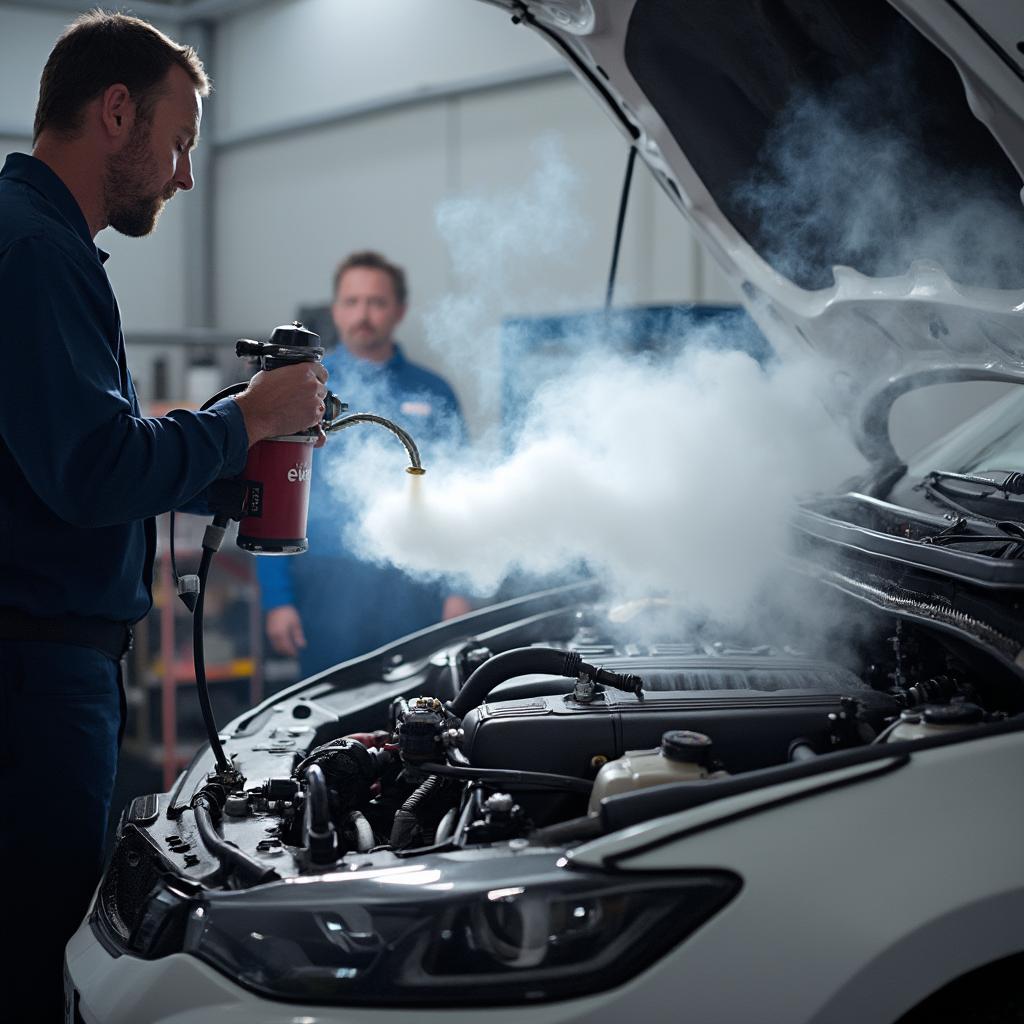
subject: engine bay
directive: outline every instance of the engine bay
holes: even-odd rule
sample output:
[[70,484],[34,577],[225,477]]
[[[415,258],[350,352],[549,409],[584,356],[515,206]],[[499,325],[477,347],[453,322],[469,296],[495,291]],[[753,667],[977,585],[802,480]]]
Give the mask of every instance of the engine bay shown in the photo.
[[683,636],[665,631],[672,615],[652,601],[629,610],[579,601],[560,604],[434,648],[420,657],[384,656],[378,679],[353,685],[333,673],[286,691],[233,723],[221,735],[242,784],[211,771],[210,754],[200,754],[169,794],[139,797],[126,809],[114,858],[101,889],[101,905],[111,926],[125,941],[146,928],[131,909],[147,906],[138,895],[170,871],[183,891],[246,888],[268,882],[399,863],[438,852],[490,853],[517,848],[572,845],[633,822],[668,813],[684,800],[843,751],[868,751],[874,744],[940,736],[1005,718],[1020,711],[1019,685],[1000,664],[958,638],[885,613],[858,611],[855,627],[804,635],[804,644],[759,642],[739,630],[734,638],[697,623]]

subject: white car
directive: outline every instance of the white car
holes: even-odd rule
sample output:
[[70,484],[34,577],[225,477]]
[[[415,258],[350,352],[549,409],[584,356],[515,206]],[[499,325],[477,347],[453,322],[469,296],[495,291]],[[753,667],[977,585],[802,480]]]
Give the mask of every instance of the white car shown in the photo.
[[[978,378],[1024,383],[1021,175],[1024,162],[1024,6],[980,0],[498,0],[565,55],[742,290],[751,313],[778,349],[805,343],[843,366],[849,417],[871,469],[844,493],[805,502],[793,523],[794,551],[777,588],[799,587],[830,615],[725,633],[708,623],[680,629],[659,600],[612,607],[590,581],[513,600],[416,634],[277,695],[221,730],[229,766],[204,749],[170,793],[138,798],[127,808],[92,910],[66,949],[68,1020],[90,1024],[318,1022],[568,1022],[677,1021],[773,1024],[1024,1020],[1024,941],[1024,557],[1024,393],[1015,391],[905,466],[888,440],[888,412],[897,395],[922,384]],[[843,208],[878,186],[879,167],[895,168],[908,194],[865,234],[821,204]],[[917,232],[937,211],[957,234],[927,238],[916,263],[883,243]]]

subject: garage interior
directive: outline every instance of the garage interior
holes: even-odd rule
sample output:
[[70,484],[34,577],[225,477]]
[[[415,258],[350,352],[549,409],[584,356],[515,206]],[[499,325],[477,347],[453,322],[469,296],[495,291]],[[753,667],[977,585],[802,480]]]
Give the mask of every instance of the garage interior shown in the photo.
[[[508,260],[515,261],[511,288],[490,288],[486,325],[473,349],[482,366],[516,367],[502,349],[501,323],[526,323],[601,308],[627,149],[622,139],[558,57],[534,33],[510,31],[504,12],[461,0],[375,0],[373,6],[348,0],[148,0],[130,9],[200,51],[215,85],[204,106],[202,140],[193,159],[197,190],[167,207],[157,232],[145,239],[126,239],[108,228],[97,241],[111,252],[108,274],[118,296],[134,382],[145,409],[156,416],[175,407],[193,407],[238,377],[233,345],[237,337],[267,338],[273,326],[299,316],[329,330],[330,275],[343,253],[362,248],[381,250],[411,274],[412,304],[400,336],[408,357],[445,374],[457,391],[472,435],[482,437],[501,418],[501,372],[479,374],[427,342],[424,320],[447,296],[467,290],[434,219],[439,202],[463,195],[493,200],[528,187],[550,160],[570,176],[571,206],[588,244],[573,246],[570,257],[536,261],[529,238],[545,225],[524,225]],[[154,610],[140,626],[128,673],[129,719],[113,815],[133,795],[169,785],[204,737],[194,698],[187,618],[169,590],[163,529]],[[617,273],[616,299],[622,307],[734,307],[739,297],[642,165],[632,181]],[[296,664],[265,649],[251,559],[239,551],[228,554],[210,643],[222,652],[210,672],[215,707],[222,722],[297,677]],[[64,0],[0,2],[0,150],[29,153],[37,74],[54,40],[73,17],[93,6]],[[979,383],[918,390],[897,404],[891,425],[898,450],[912,450],[963,419],[1003,390],[1000,384]],[[185,547],[197,545],[199,525],[185,517]]]

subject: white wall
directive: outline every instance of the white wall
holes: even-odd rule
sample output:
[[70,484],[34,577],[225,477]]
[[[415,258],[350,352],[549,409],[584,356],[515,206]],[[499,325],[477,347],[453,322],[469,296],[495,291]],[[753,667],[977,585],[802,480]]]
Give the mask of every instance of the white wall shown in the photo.
[[[535,290],[520,287],[498,315],[551,311],[554,292],[569,306],[596,305],[603,294],[626,151],[620,134],[574,78],[549,76],[562,63],[552,50],[530,30],[512,27],[503,11],[465,0],[277,0],[221,22],[203,53],[216,84],[202,146],[214,149],[214,170],[197,185],[212,199],[214,323],[228,332],[267,330],[291,316],[299,304],[328,301],[332,268],[346,251],[369,246],[379,248],[410,270],[413,303],[402,335],[412,356],[448,374],[459,389],[475,426],[486,424],[494,395],[474,393],[464,368],[426,345],[422,318],[454,285],[447,253],[433,225],[436,205],[453,194],[497,195],[524,182],[536,166],[530,143],[555,132],[579,178],[578,204],[590,237],[584,249],[553,277],[546,268]],[[620,302],[736,301],[728,282],[699,248],[676,210],[638,163],[622,252],[617,297]],[[187,302],[186,269],[201,257],[202,236],[186,213],[199,195],[178,195],[169,206],[155,235],[136,241],[104,232],[97,241],[113,254],[108,266],[128,331],[176,331],[195,321]],[[0,153],[28,148],[39,74],[52,44],[72,15],[0,5]],[[933,389],[901,401],[894,414],[894,434],[910,448],[985,400],[979,392],[945,393]],[[277,136],[276,129],[334,115],[328,125]],[[427,99],[374,112],[374,104],[408,100],[417,93]],[[494,346],[478,350],[476,358],[497,362]],[[481,89],[504,78],[505,87]]]
[[[267,329],[291,316],[297,305],[329,301],[332,270],[343,255],[356,248],[377,248],[408,268],[413,300],[401,337],[410,355],[448,375],[459,392],[474,428],[490,420],[495,394],[478,392],[476,370],[426,344],[423,318],[455,286],[448,254],[434,226],[435,208],[447,197],[466,194],[499,199],[509,189],[521,189],[538,165],[532,143],[554,134],[580,182],[572,203],[580,209],[588,243],[553,275],[549,265],[538,268],[532,288],[528,275],[494,317],[600,305],[603,298],[627,148],[619,132],[571,74],[531,78],[535,72],[563,67],[544,39],[511,25],[503,11],[461,0],[375,0],[372,6],[356,0],[290,0],[233,17],[218,27],[215,38],[215,135],[219,146],[215,174],[214,231],[215,321],[222,330]],[[687,226],[641,164],[637,166],[620,265],[618,302],[736,300],[695,242]],[[277,124],[334,113],[336,120],[310,130],[260,138]],[[452,89],[456,94],[356,116],[372,100],[386,101]],[[482,338],[473,360],[498,365],[494,337]],[[510,76],[510,83],[498,88],[459,90],[460,85],[480,86],[487,77]],[[524,268],[531,265],[528,245],[520,255]]]
[[[96,243],[112,254],[106,268],[118,299],[126,332],[153,330],[178,330],[184,326],[184,268],[189,252],[185,237],[182,205],[192,197],[180,195],[167,206],[156,233],[146,239],[128,239],[109,230],[101,232]],[[0,159],[13,151],[30,152],[32,127],[41,71],[56,39],[75,14],[0,6]]]
[[480,3],[457,0],[282,0],[234,16],[218,26],[215,74],[219,107],[217,137],[221,141],[340,109],[353,108],[418,91],[430,91],[467,81],[562,66],[555,53],[528,29],[515,30],[503,12]]
[[46,10],[39,11],[20,7],[0,7],[0,136],[19,138],[31,137],[33,120],[41,72],[54,43],[67,24],[73,19],[73,15]]
[[[454,285],[449,256],[433,224],[437,204],[450,195],[468,194],[499,199],[508,189],[521,190],[538,165],[532,142],[553,134],[578,178],[578,194],[566,198],[581,210],[588,244],[552,273],[549,264],[538,267],[535,281],[521,279],[496,316],[598,306],[603,298],[626,154],[625,142],[575,79],[564,77],[409,107],[274,141],[233,147],[218,157],[216,171],[215,236],[216,322],[224,330],[272,326],[289,318],[298,304],[329,301],[332,270],[341,257],[355,248],[376,247],[408,268],[412,291],[410,314],[401,334],[411,356],[447,374],[459,392],[475,428],[486,425],[496,395],[476,391],[477,371],[426,345],[423,318]],[[713,276],[687,227],[642,165],[637,167],[622,254],[617,297],[622,302],[683,301],[699,297],[724,298],[724,291],[702,293],[700,284]],[[483,339],[473,358],[497,366],[498,353],[493,339]],[[527,242],[518,256],[526,269],[533,258]],[[548,226],[538,222],[533,228],[541,236]]]

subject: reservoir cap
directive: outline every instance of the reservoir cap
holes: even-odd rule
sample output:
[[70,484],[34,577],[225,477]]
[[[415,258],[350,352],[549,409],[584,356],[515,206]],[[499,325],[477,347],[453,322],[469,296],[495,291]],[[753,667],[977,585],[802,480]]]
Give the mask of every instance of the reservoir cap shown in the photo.
[[967,725],[981,723],[985,716],[983,709],[975,704],[967,702],[958,702],[947,705],[926,705],[920,710],[925,723],[936,725]]
[[693,731],[683,730],[672,730],[663,734],[661,745],[661,754],[671,760],[695,763],[707,767],[711,759],[712,741],[707,735]]

